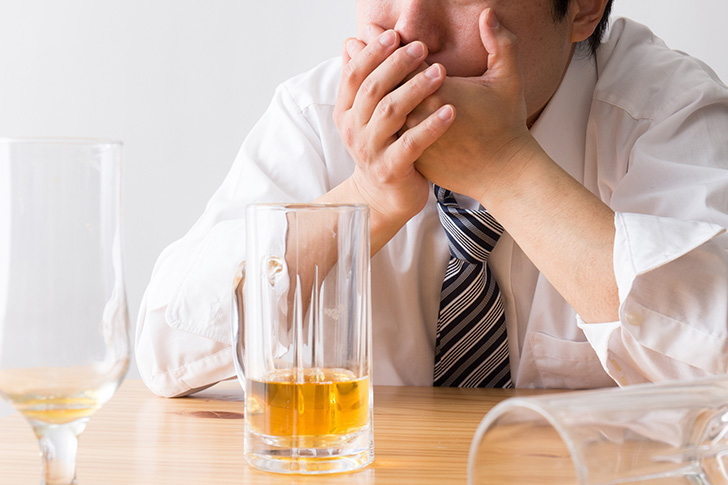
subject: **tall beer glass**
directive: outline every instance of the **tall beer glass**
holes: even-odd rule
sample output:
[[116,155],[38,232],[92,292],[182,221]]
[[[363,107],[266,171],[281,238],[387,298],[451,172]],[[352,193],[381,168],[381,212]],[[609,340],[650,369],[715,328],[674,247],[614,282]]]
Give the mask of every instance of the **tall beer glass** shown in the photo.
[[120,171],[122,144],[116,140],[57,139],[0,139],[0,396],[21,412],[37,435],[43,459],[42,483],[48,485],[75,484],[77,440],[93,413],[111,398],[124,377],[129,363],[128,316],[122,262],[120,222]]
[[258,468],[274,472],[311,474],[349,471],[363,467],[373,460],[372,415],[370,288],[370,255],[368,209],[361,205],[257,204],[248,207],[246,213],[246,259],[243,279],[237,293],[237,320],[234,325],[237,373],[245,390],[245,454],[249,463]]

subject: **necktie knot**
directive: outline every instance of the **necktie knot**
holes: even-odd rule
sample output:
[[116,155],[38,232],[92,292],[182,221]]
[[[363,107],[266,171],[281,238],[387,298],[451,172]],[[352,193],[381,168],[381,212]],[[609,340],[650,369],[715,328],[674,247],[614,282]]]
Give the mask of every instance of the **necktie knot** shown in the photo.
[[503,227],[485,209],[475,210],[465,209],[459,206],[452,192],[435,185],[434,189],[438,204],[437,203],[439,217],[448,237],[450,254],[455,258],[472,263],[486,262],[497,241],[503,233]]
[[503,231],[502,227],[486,210],[469,210],[459,207],[452,192],[435,186],[435,192],[438,202],[438,212],[448,238],[451,257],[446,270],[442,286],[435,347],[434,384],[440,386],[479,387],[512,387],[504,306],[499,287],[487,264],[490,253]]

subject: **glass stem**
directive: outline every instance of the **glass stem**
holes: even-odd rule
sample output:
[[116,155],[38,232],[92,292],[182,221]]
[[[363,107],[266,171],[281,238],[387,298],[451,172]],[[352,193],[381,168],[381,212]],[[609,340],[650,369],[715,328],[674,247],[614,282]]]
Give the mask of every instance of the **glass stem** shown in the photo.
[[70,423],[49,425],[44,423],[32,424],[40,446],[43,463],[43,480],[40,485],[71,485],[76,484],[76,459],[78,444],[78,436],[84,429],[88,420],[82,419]]

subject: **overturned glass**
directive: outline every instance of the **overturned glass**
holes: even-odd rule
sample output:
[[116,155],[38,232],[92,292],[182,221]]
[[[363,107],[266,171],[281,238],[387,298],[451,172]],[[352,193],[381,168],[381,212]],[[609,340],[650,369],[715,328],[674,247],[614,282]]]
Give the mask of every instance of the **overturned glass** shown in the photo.
[[494,407],[485,417],[477,430],[471,446],[469,461],[469,483],[473,485],[496,483],[534,483],[547,477],[561,484],[721,484],[728,483],[728,378],[712,378],[694,381],[639,385],[603,390],[560,393],[528,398],[511,398]]

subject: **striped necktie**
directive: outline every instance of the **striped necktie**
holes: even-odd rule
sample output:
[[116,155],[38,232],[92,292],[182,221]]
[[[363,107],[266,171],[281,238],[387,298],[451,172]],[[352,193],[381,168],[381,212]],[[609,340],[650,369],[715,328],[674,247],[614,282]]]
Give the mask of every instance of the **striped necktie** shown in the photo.
[[502,226],[485,210],[469,210],[459,207],[451,191],[434,186],[440,220],[448,237],[451,256],[442,286],[440,309],[438,318],[435,357],[434,385],[457,387],[513,387],[511,380],[503,300],[497,284],[486,263],[492,249],[503,232]]

